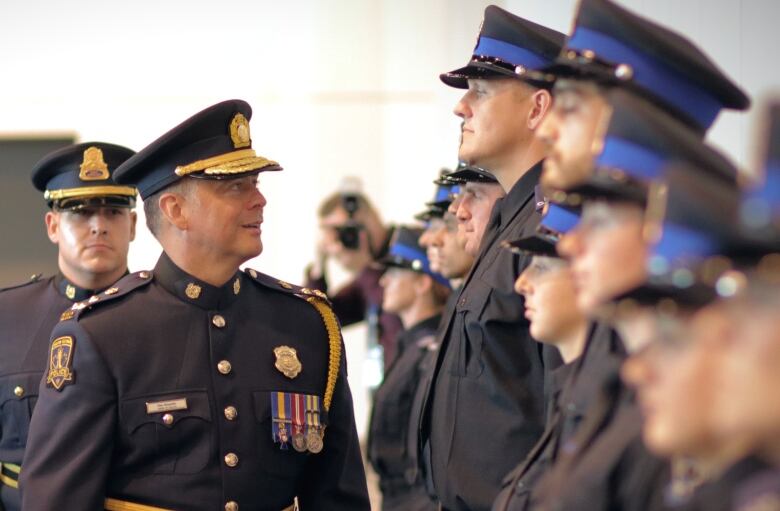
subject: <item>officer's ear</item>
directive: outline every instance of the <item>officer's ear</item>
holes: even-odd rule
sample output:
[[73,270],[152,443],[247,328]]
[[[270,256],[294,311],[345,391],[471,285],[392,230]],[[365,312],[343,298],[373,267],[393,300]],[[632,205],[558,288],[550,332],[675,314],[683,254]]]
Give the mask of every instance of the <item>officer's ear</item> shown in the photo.
[[163,217],[172,225],[181,231],[187,230],[188,226],[188,222],[185,210],[185,204],[188,198],[183,194],[172,192],[167,192],[160,195],[158,202],[159,209]]
[[131,242],[134,241],[136,235],[137,213],[134,211],[130,211],[130,237],[129,239]]
[[47,235],[53,244],[58,244],[59,240],[59,233],[60,213],[53,211],[48,211],[45,216],[45,220]]
[[542,123],[552,104],[552,97],[549,91],[544,89],[538,89],[532,94],[531,99],[532,104],[528,114],[527,126],[531,130],[536,130]]
[[422,296],[431,292],[434,282],[432,277],[426,274],[418,274],[413,284],[416,295]]

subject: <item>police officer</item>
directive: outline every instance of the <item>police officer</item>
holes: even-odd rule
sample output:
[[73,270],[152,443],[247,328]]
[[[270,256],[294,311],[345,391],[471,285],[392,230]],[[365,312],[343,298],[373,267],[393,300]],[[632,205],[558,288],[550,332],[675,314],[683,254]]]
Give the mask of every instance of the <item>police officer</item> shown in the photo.
[[26,283],[3,290],[0,294],[0,471],[0,507],[12,511],[21,509],[18,481],[31,416],[38,394],[38,386],[45,368],[50,333],[63,312],[76,302],[85,300],[107,288],[127,272],[127,254],[130,241],[134,238],[136,216],[132,209],[135,203],[136,190],[133,186],[117,186],[111,175],[117,167],[135,153],[128,148],[100,142],[89,142],[60,149],[44,157],[33,169],[33,183],[43,194],[50,209],[45,216],[47,235],[58,248],[58,273],[51,277],[34,276]]
[[302,509],[369,509],[338,324],[324,294],[283,282],[252,270],[238,271],[239,265],[262,252],[261,227],[266,199],[257,189],[257,173],[282,169],[277,163],[254,153],[250,131],[251,108],[245,101],[233,100],[213,105],[175,127],[122,165],[115,174],[118,182],[135,184],[144,200],[147,224],[165,249],[154,270],[130,274],[93,299],[80,302],[66,312],[52,334],[46,375],[43,379],[22,475],[23,509],[38,510],[53,506],[71,509],[240,509],[273,510],[290,509],[296,499]]
[[[695,458],[705,481],[697,490],[685,509],[730,510],[738,508],[773,509],[780,501],[771,481],[778,479],[771,465],[777,465],[776,449],[780,418],[771,389],[777,388],[777,365],[780,355],[777,332],[780,291],[780,266],[777,262],[780,242],[776,211],[778,198],[772,187],[777,175],[777,156],[780,152],[780,111],[775,110],[775,125],[771,126],[763,184],[748,191],[740,204],[726,193],[714,198],[700,182],[687,181],[687,193],[679,197],[670,181],[666,210],[667,219],[684,207],[690,243],[679,239],[667,244],[701,252],[697,258],[687,257],[685,269],[690,277],[685,287],[666,284],[684,330],[668,342],[658,342],[640,356],[632,357],[624,371],[625,378],[637,388],[639,397],[646,402],[644,436],[648,445],[658,452]],[[663,255],[669,273],[678,272],[667,247]],[[707,299],[690,304],[690,297],[696,290]],[[695,223],[707,225],[704,233]],[[737,219],[744,219],[743,225],[736,225]],[[685,183],[681,174],[676,181]]]
[[531,315],[531,333],[536,340],[554,345],[561,353],[564,363],[549,374],[546,431],[523,461],[504,478],[502,490],[492,505],[495,511],[518,511],[534,508],[537,500],[534,493],[537,482],[557,459],[562,445],[569,440],[580,424],[595,395],[607,379],[614,375],[624,358],[624,349],[615,331],[603,322],[588,323],[585,315],[576,302],[576,294],[570,269],[567,263],[556,256],[556,245],[560,237],[570,230],[579,220],[578,213],[549,202],[545,207],[545,214],[535,235],[503,243],[508,249],[535,256],[531,264],[521,273],[515,284],[516,291],[525,295],[526,316]]
[[421,427],[421,442],[435,493],[445,510],[489,509],[504,476],[531,448],[543,430],[543,390],[544,368],[540,347],[528,335],[528,324],[522,314],[522,298],[512,290],[517,268],[513,255],[499,247],[500,240],[531,234],[538,223],[533,191],[539,177],[543,148],[534,134],[550,106],[549,82],[536,71],[551,63],[561,49],[564,35],[520,18],[492,5],[487,8],[478,41],[468,66],[440,76],[445,84],[467,90],[454,111],[463,120],[459,159],[493,173],[507,195],[496,204],[474,265],[458,296],[456,308],[445,320],[447,324]]
[[379,281],[384,290],[383,309],[399,315],[405,328],[397,340],[397,354],[375,395],[369,431],[368,457],[379,476],[383,497],[382,510],[426,511],[438,508],[425,491],[425,482],[417,468],[416,452],[410,453],[407,448],[410,434],[416,437],[417,429],[410,429],[413,400],[420,384],[424,382],[421,366],[430,352],[437,350],[436,334],[441,318],[441,313],[450,291],[449,283],[446,278],[432,271],[428,260],[419,244],[421,230],[400,226],[396,230],[388,255],[382,261],[387,270]]

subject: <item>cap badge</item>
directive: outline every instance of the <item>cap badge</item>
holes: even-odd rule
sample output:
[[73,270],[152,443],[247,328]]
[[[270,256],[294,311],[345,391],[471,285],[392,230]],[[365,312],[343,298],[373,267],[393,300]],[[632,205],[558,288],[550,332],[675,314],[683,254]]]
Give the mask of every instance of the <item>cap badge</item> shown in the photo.
[[79,178],[83,181],[104,180],[108,179],[110,176],[107,165],[104,160],[102,150],[93,146],[88,148],[84,151],[82,164],[80,166]]
[[243,114],[238,113],[233,116],[230,125],[230,135],[235,149],[251,146],[251,140],[250,136],[249,123]]
[[201,288],[198,284],[190,283],[185,287],[185,293],[188,298],[192,299],[196,299],[200,296],[201,292]]
[[279,346],[273,349],[276,357],[275,367],[287,377],[293,379],[302,371],[302,365],[297,357],[297,351],[293,348],[286,346]]

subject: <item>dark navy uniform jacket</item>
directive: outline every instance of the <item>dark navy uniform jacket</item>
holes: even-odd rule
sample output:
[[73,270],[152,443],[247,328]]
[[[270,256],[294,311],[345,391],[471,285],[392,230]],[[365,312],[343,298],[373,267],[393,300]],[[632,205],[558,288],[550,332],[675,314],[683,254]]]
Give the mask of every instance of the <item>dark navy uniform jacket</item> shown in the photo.
[[[154,271],[129,274],[90,303],[54,328],[48,374],[42,381],[21,477],[23,510],[63,509],[99,510],[106,497],[170,509],[282,510],[291,505],[296,496],[304,510],[369,510],[369,505],[343,358],[337,367],[329,367],[330,352],[343,349],[336,321],[325,321],[316,305],[326,301],[294,294],[300,289],[250,270],[238,273],[222,287],[213,287],[183,272],[163,253]],[[271,392],[288,392],[326,397],[329,370],[337,377],[324,435],[324,448],[317,454],[281,448],[272,436]],[[276,369],[275,346],[294,347],[302,368],[293,379]],[[329,329],[338,342],[329,346]],[[71,344],[70,353],[60,347]]]
[[505,197],[496,203],[489,226],[482,241],[481,251],[459,294],[454,311],[444,320],[446,324],[434,378],[424,411],[421,429],[421,443],[436,495],[444,508],[454,511],[469,510],[489,510],[505,475],[524,458],[542,434],[544,427],[544,366],[541,346],[531,338],[524,315],[523,300],[513,289],[516,273],[530,262],[530,256],[517,256],[501,247],[501,240],[522,238],[533,234],[540,221],[533,194],[541,171],[541,162],[522,176]]
[[540,502],[532,508],[536,511],[603,511],[620,509],[626,511],[647,511],[663,508],[663,494],[669,482],[669,463],[652,455],[643,444],[641,433],[642,424],[640,411],[634,400],[634,393],[620,382],[619,365],[615,366],[613,373],[603,380],[603,384],[573,436],[562,445],[555,463],[536,485],[534,496]]
[[435,315],[414,325],[400,334],[397,340],[398,353],[386,374],[382,384],[375,393],[368,446],[368,457],[380,478],[380,485],[383,495],[383,510],[413,511],[434,510],[438,508],[425,491],[425,483],[418,470],[416,453],[409,453],[410,434],[416,438],[417,428],[410,429],[414,400],[420,385],[424,384],[424,366],[436,349],[436,335],[441,316]]
[[494,511],[524,511],[534,508],[534,491],[536,484],[557,459],[561,446],[571,439],[578,428],[590,406],[607,378],[611,377],[620,365],[625,355],[623,347],[616,332],[604,323],[597,323],[591,327],[585,349],[581,357],[574,361],[553,371],[554,386],[552,390],[552,402],[548,407],[548,419],[545,432],[524,461],[505,477],[502,490],[493,505]]
[[0,291],[0,461],[3,465],[0,480],[0,509],[5,506],[6,511],[14,511],[20,508],[19,491],[12,486],[18,486],[18,467],[21,465],[27,440],[30,421],[38,395],[38,387],[45,370],[51,331],[60,318],[60,314],[71,306],[74,301],[89,298],[95,291],[78,288],[60,274],[54,277],[42,278],[38,274],[24,284]]

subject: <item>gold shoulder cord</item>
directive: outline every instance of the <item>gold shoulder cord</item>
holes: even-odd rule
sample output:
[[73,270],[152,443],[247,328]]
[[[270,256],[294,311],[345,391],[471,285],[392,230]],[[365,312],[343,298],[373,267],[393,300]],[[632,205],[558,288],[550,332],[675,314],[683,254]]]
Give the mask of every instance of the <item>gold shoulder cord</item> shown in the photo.
[[329,339],[329,355],[328,374],[323,403],[325,411],[329,411],[330,406],[333,396],[338,376],[341,354],[341,338],[337,319],[331,308],[321,299],[314,297],[309,297],[305,299],[315,307],[322,317],[325,324]]

